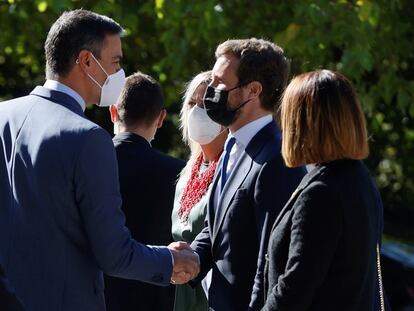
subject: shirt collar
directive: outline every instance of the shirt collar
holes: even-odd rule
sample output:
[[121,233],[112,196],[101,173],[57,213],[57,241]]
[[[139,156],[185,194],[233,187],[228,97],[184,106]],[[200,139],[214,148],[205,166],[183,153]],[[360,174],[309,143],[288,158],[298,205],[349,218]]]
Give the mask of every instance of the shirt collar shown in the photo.
[[79,104],[81,107],[83,111],[85,111],[86,105],[84,99],[75,91],[71,88],[60,82],[55,80],[50,80],[48,79],[43,86],[46,88],[64,93],[70,96],[76,100]]
[[253,137],[264,127],[269,123],[272,122],[273,118],[271,114],[268,114],[253,121],[245,125],[239,129],[235,132],[230,134],[229,137],[234,136],[236,139],[236,144],[241,144],[246,148]]

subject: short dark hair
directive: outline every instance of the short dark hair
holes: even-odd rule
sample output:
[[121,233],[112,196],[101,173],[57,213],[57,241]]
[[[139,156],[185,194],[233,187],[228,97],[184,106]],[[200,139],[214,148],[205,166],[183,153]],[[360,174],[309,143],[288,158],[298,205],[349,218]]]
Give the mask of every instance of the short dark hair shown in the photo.
[[70,70],[73,66],[81,50],[89,50],[98,58],[100,58],[100,53],[106,36],[116,34],[123,35],[123,28],[111,18],[85,10],[79,9],[65,12],[57,19],[50,29],[45,44],[46,66],[46,76],[50,78],[67,75]]
[[317,70],[299,75],[292,80],[284,93],[281,106],[281,125],[283,134],[282,141],[282,154],[287,167],[294,167],[306,164],[317,164],[342,159],[365,159],[368,155],[369,151],[366,121],[358,99],[350,81],[342,74],[328,70]]
[[158,116],[164,107],[164,101],[161,88],[158,82],[152,77],[141,72],[138,72],[131,75],[126,79],[126,83],[123,89],[116,105],[117,107],[119,117],[119,121],[129,127],[138,125],[142,123],[146,126],[150,126]]
[[289,67],[289,61],[285,56],[282,48],[271,42],[261,39],[251,38],[249,39],[227,40],[219,45],[216,50],[216,58],[230,53],[236,56],[240,61],[237,73],[239,80],[239,85],[244,85],[249,82],[256,81],[260,82],[263,88],[260,97],[262,107],[270,111],[274,111],[276,106],[279,102],[288,81]]

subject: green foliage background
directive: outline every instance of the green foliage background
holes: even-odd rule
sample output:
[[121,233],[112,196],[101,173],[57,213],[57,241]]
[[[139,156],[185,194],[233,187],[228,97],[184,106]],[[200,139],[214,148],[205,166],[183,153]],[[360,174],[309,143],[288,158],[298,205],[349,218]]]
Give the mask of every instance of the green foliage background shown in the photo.
[[[272,40],[282,46],[292,61],[292,75],[318,68],[327,68],[340,71],[352,80],[357,90],[368,119],[371,142],[371,156],[366,162],[375,176],[383,197],[385,207],[386,233],[413,241],[414,201],[414,13],[411,0],[361,0],[357,1],[337,0],[298,1],[201,0],[197,1],[169,0],[141,1],[131,0],[32,0],[0,0],[0,100],[27,94],[34,86],[44,82],[44,66],[43,45],[49,28],[64,9],[85,8],[112,17],[128,31],[123,41],[124,55],[124,69],[128,73],[140,70],[156,77],[162,84],[169,113],[168,122],[158,134],[155,145],[160,149],[185,159],[188,150],[182,145],[177,127],[177,114],[184,85],[194,74],[212,67],[214,63],[214,51],[217,44],[229,38],[262,37]],[[112,127],[106,109],[89,108],[86,115],[110,131]]]

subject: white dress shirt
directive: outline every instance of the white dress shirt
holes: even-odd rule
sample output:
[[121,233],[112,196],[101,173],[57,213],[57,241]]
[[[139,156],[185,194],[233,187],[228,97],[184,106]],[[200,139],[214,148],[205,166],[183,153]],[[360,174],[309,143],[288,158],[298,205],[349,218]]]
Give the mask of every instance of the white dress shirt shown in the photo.
[[48,89],[61,92],[66,94],[70,96],[76,100],[79,104],[84,112],[86,105],[84,99],[75,91],[71,88],[62,83],[55,80],[50,80],[48,79],[43,86]]
[[[232,134],[231,132],[225,143],[225,147],[232,136],[236,139],[236,141],[230,152],[229,160],[227,165],[226,176],[228,176],[227,180],[229,180],[233,170],[242,153],[248,145],[253,137],[264,127],[268,124],[274,120],[271,114],[268,114],[245,125]],[[221,180],[219,181],[216,188],[214,192],[214,203],[215,209],[218,205],[221,194],[219,189]]]

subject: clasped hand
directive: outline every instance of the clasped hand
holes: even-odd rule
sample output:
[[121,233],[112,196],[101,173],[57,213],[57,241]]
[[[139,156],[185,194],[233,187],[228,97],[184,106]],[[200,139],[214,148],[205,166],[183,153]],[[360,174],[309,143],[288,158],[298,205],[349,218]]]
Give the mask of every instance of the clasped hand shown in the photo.
[[171,278],[171,284],[183,284],[193,279],[197,276],[200,271],[200,264],[198,254],[196,254],[186,242],[173,242],[168,246],[174,258],[174,263],[173,272]]

